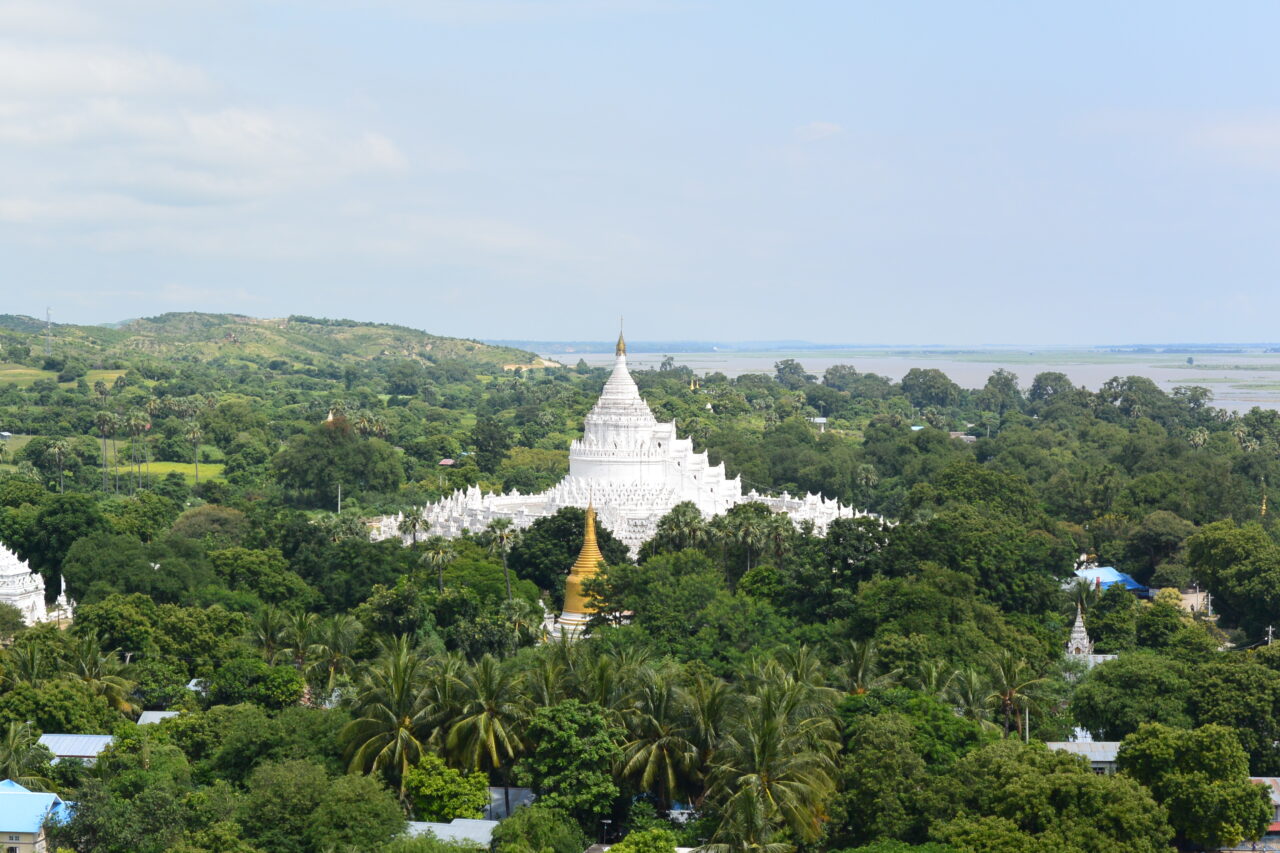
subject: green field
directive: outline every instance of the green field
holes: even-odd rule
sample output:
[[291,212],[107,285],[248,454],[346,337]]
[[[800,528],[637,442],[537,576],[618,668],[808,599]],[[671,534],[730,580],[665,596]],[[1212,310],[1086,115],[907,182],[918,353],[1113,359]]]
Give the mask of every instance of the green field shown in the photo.
[[[12,383],[23,388],[28,387],[39,379],[56,380],[56,372],[7,363],[0,364],[0,385]],[[110,385],[127,371],[117,369],[111,370],[89,370],[84,379],[91,386],[100,379]],[[64,387],[71,387],[75,385],[75,381],[60,383]]]
[[[195,480],[195,464],[189,463],[152,461],[149,466],[152,476],[161,477],[172,472],[181,473],[189,485],[194,484]],[[219,463],[201,463],[199,467],[200,481],[221,480],[224,466]],[[147,466],[143,465],[143,471],[147,471]]]

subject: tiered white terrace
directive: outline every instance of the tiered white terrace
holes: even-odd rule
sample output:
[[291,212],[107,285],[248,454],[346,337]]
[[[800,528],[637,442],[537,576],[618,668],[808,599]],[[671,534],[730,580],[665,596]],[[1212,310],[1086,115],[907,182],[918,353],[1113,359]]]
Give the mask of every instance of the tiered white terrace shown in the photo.
[[[741,478],[728,479],[723,464],[711,465],[705,452],[694,452],[691,439],[678,437],[674,423],[658,423],[628,372],[625,341],[619,337],[614,368],[595,406],[586,417],[583,437],[571,443],[568,476],[548,491],[535,495],[482,493],[475,485],[427,507],[423,511],[430,533],[452,538],[467,530],[479,531],[496,518],[508,518],[520,529],[567,506],[583,508],[594,502],[600,523],[627,545],[633,555],[655,534],[657,522],[679,502],[689,501],[706,517],[722,513],[738,503],[760,502],[774,511],[788,513],[793,522],[811,521],[820,535],[835,518],[865,515],[819,495],[770,497],[753,490],[744,494]],[[401,515],[381,517],[373,533],[375,539],[398,537]]]

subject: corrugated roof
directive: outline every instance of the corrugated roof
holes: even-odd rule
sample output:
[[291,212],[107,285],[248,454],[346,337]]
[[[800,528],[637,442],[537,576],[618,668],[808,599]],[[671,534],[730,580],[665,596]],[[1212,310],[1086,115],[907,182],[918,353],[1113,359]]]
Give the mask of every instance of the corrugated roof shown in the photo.
[[14,783],[6,781],[0,789],[0,832],[29,833],[38,833],[46,817],[53,811],[61,807],[62,802],[56,794],[49,793],[31,792]]
[[114,739],[112,735],[93,735],[53,733],[40,736],[39,743],[45,746],[57,757],[91,758],[96,756],[113,743]]
[[138,725],[154,724],[171,717],[178,716],[179,712],[175,711],[143,711],[140,715],[137,721]]
[[1121,742],[1095,741],[1073,741],[1071,742],[1046,742],[1046,746],[1053,750],[1064,751],[1084,757],[1094,762],[1115,762]]
[[408,825],[408,833],[412,838],[430,833],[442,841],[459,841],[475,843],[487,848],[492,840],[492,835],[499,822],[494,820],[456,818],[448,823],[410,821]]
[[1273,805],[1280,805],[1280,777],[1250,777],[1250,781],[1267,785],[1270,790],[1271,801]]

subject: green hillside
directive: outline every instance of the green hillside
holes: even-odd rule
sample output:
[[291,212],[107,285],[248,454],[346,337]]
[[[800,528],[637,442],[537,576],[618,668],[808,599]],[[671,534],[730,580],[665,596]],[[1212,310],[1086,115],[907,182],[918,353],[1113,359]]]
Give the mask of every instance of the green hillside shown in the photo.
[[[11,381],[23,386],[41,378],[53,378],[66,360],[80,361],[91,370],[120,370],[154,361],[200,361],[228,366],[247,365],[318,369],[381,359],[413,359],[431,363],[460,362],[476,368],[499,369],[512,366],[541,366],[545,363],[531,352],[468,340],[439,336],[401,326],[295,316],[282,319],[261,319],[231,314],[173,313],[130,321],[116,327],[61,324],[46,325],[33,317],[0,314],[0,383]],[[45,352],[54,360],[46,364]]]

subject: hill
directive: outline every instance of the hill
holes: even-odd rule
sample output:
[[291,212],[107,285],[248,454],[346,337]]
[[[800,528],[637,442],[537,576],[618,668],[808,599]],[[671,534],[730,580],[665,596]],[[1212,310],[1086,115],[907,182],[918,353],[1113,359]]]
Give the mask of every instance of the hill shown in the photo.
[[282,319],[260,319],[236,314],[170,313],[155,317],[132,320],[114,327],[45,323],[32,317],[0,314],[0,381],[31,381],[40,368],[61,370],[60,363],[76,359],[95,369],[122,369],[152,360],[217,362],[227,366],[280,364],[323,369],[356,362],[384,359],[414,359],[432,363],[461,362],[477,368],[496,369],[514,366],[542,366],[547,363],[531,352],[469,340],[440,336],[397,325],[295,316]]

